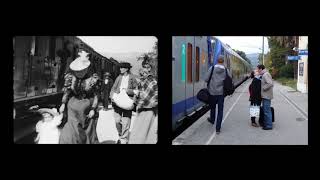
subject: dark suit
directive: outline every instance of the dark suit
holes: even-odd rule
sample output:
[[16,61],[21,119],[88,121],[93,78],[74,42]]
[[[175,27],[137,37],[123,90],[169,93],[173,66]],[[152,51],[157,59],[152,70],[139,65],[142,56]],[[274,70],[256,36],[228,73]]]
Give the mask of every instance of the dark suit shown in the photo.
[[111,89],[113,85],[113,80],[110,78],[108,78],[108,82],[109,83],[105,84],[105,80],[102,81],[101,91],[101,95],[103,103],[104,108],[107,108],[109,104],[109,98]]

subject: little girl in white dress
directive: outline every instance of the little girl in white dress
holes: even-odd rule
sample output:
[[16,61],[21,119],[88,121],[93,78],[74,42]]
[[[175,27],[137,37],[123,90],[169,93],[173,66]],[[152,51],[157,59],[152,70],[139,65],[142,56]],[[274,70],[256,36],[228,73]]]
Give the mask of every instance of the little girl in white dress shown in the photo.
[[55,108],[51,109],[46,108],[42,108],[37,111],[42,115],[42,119],[36,124],[36,131],[38,134],[35,140],[36,144],[59,144],[60,131],[57,126],[61,124],[61,121],[63,117],[63,113],[59,114]]

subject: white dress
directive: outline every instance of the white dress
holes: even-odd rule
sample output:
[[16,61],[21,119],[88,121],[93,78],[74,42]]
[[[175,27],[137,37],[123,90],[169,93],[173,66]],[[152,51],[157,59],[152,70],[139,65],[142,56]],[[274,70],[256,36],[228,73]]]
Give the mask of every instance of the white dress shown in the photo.
[[43,121],[39,121],[36,126],[36,130],[39,134],[38,133],[39,139],[38,144],[59,144],[60,131],[57,126],[62,122],[60,121],[59,121],[55,118],[53,118],[53,120],[45,122]]

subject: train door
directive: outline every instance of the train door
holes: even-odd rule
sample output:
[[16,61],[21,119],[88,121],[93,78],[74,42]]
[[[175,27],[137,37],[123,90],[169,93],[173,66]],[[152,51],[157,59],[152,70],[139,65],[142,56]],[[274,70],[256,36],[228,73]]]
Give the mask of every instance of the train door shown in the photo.
[[188,114],[192,112],[194,108],[194,90],[195,72],[195,53],[196,49],[195,44],[195,37],[193,36],[189,36],[191,37],[187,37],[187,61],[186,66],[187,72],[186,91],[186,102],[185,100],[186,106],[186,113]]
[[193,89],[193,109],[195,109],[199,108],[202,104],[196,97],[197,94],[203,86],[203,77],[201,71],[202,69],[203,71],[202,65],[205,65],[206,58],[207,56],[207,51],[204,50],[208,47],[207,43],[207,39],[203,37],[206,37],[207,36],[204,36],[200,37],[195,37],[195,43],[194,41],[195,46],[194,50],[195,50],[195,58],[193,69],[194,74]]
[[186,108],[186,84],[188,79],[187,74],[187,63],[188,47],[188,43],[185,37],[180,36],[176,36],[172,38],[172,128],[175,129],[179,124],[178,120],[179,121],[184,117]]

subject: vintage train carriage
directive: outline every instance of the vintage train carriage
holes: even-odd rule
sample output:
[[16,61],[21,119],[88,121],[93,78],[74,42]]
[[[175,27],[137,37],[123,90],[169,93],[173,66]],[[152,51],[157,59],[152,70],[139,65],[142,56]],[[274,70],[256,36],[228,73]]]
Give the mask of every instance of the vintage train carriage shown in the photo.
[[[89,59],[93,64],[97,73],[102,77],[103,72],[108,71],[117,76],[119,71],[114,65],[118,62],[115,60],[111,61],[98,53],[91,47],[76,36],[15,36],[13,39],[13,99],[16,116],[14,120],[14,143],[32,143],[35,133],[35,127],[36,121],[34,118],[34,114],[29,109],[32,107],[59,107],[62,96],[62,86],[58,86],[63,83],[63,74],[64,72],[60,56],[58,56],[57,51],[63,49],[65,42],[69,41],[75,48],[75,55],[82,49],[91,54]],[[108,62],[110,63],[103,66],[103,62]]]

